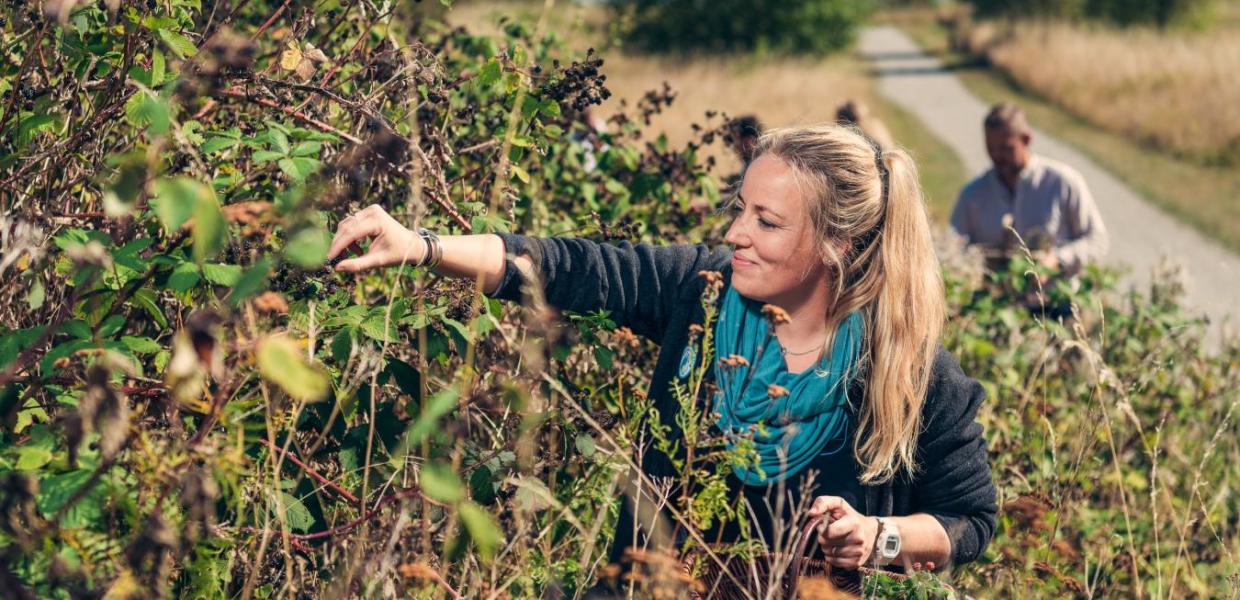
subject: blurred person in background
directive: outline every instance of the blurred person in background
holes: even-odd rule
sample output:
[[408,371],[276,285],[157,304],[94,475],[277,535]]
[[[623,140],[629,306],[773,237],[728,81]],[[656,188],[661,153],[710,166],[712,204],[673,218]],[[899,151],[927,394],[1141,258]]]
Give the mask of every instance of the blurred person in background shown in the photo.
[[872,114],[866,104],[856,99],[850,99],[837,108],[836,119],[837,123],[855,126],[876,143],[884,149],[892,148],[894,144],[892,136],[882,120]]
[[598,112],[594,106],[589,106],[580,113],[581,122],[587,127],[583,130],[577,130],[572,134],[571,139],[582,148],[582,167],[585,172],[592,172],[598,167],[598,155],[607,151],[611,147],[602,137],[608,133],[606,119]]
[[748,166],[754,159],[759,139],[764,129],[760,120],[754,115],[744,115],[733,120],[729,124],[730,145],[740,161],[743,168]]
[[993,105],[984,121],[985,144],[994,166],[967,184],[960,193],[950,219],[951,225],[967,244],[979,246],[986,255],[988,268],[999,270],[1006,268],[1008,258],[1026,248],[1043,265],[1070,277],[1104,256],[1108,247],[1108,235],[1095,202],[1082,176],[1070,166],[1035,154],[1030,150],[1032,131],[1021,108],[1009,101]]
[[741,166],[739,172],[725,177],[725,184],[730,189],[740,185],[746,170],[755,157],[757,146],[764,129],[763,125],[757,116],[751,114],[740,116],[728,122],[725,141],[735,154]]

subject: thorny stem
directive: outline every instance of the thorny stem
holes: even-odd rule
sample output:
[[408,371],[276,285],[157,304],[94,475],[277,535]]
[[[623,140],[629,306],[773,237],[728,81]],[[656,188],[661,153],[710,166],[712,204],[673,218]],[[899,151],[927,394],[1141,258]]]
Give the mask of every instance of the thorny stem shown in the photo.
[[359,502],[358,498],[346,490],[317,472],[314,468],[299,459],[291,453],[273,444],[264,438],[260,438],[260,443],[270,449],[279,452],[292,463],[302,469],[305,473],[337,494],[351,503],[356,504]]

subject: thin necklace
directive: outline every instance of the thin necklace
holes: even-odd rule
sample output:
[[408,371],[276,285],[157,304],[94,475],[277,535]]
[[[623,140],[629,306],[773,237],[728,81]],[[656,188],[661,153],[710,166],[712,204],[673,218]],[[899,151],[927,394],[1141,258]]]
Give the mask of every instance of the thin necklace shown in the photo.
[[813,352],[821,352],[822,348],[821,346],[813,348],[809,350],[800,352],[792,352],[782,347],[782,345],[780,346],[781,356],[799,356],[809,354]]

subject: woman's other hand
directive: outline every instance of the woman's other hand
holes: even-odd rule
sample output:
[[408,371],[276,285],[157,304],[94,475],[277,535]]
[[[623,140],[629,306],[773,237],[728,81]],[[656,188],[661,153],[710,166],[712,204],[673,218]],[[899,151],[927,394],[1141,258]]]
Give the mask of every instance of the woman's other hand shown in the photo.
[[[371,205],[346,218],[339,223],[326,257],[331,261],[347,248],[361,255],[341,261],[334,267],[338,271],[354,273],[387,266],[403,264],[418,264],[427,250],[425,241],[418,235],[398,222],[378,205]],[[361,240],[371,240],[368,249],[363,253],[360,244]]]
[[841,497],[833,496],[822,496],[815,499],[808,513],[810,517],[825,516],[818,529],[819,542],[823,549],[827,560],[832,566],[854,570],[865,564],[871,556],[879,529],[877,519],[860,513]]

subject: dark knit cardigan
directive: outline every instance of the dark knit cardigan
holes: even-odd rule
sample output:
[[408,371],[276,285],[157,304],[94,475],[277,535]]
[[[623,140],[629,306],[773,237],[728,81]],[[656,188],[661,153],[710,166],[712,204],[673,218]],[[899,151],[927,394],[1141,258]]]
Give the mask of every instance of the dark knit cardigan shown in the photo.
[[[529,255],[539,274],[548,303],[558,308],[583,313],[606,309],[613,321],[661,345],[648,394],[665,425],[675,426],[676,403],[669,389],[688,341],[688,325],[704,321],[701,297],[705,283],[699,271],[720,271],[729,282],[731,250],[700,245],[655,246],[623,242],[615,245],[570,238],[536,238],[501,233],[509,259],[504,277],[492,296],[508,300],[521,300],[523,280],[510,261],[516,255]],[[882,485],[862,486],[863,500],[856,509],[866,515],[885,516],[929,513],[941,523],[950,539],[952,563],[960,564],[977,559],[990,541],[996,525],[996,489],[992,480],[982,428],[974,419],[985,394],[981,385],[964,374],[955,358],[940,348],[935,358],[923,411],[916,458],[919,468],[913,477],[898,477]],[[642,468],[651,474],[671,474],[667,457],[648,451]],[[631,541],[619,525],[614,559]],[[854,408],[864,397],[864,390],[856,386],[850,394]],[[622,521],[632,517],[622,513]]]

